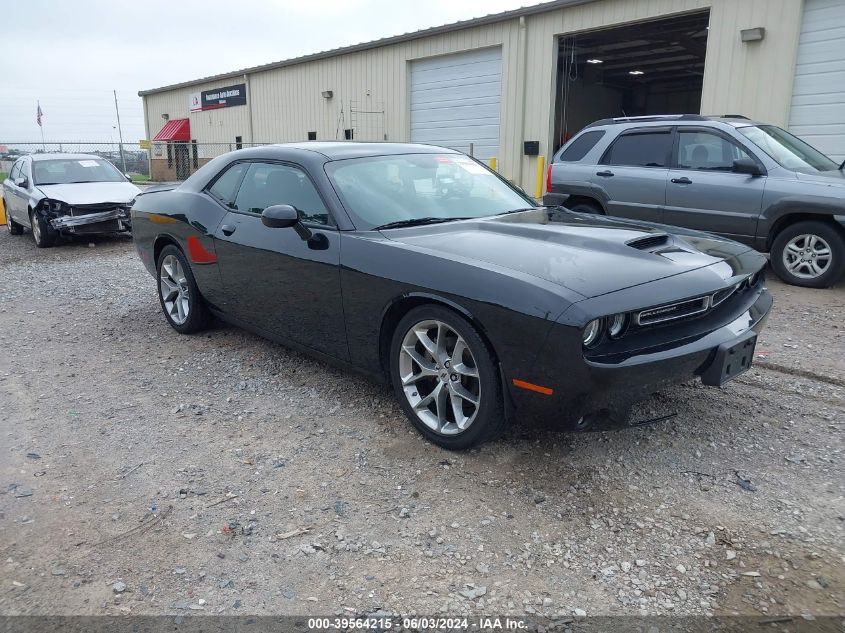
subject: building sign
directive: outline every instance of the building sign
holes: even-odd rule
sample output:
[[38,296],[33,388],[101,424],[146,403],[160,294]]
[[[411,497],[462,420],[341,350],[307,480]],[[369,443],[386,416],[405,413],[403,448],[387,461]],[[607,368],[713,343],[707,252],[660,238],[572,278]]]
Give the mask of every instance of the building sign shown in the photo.
[[151,149],[151,141],[148,139],[141,139],[139,142],[139,148],[148,150]]
[[239,84],[200,92],[195,92],[190,95],[190,112],[196,112],[206,110],[236,106],[246,105],[246,84]]

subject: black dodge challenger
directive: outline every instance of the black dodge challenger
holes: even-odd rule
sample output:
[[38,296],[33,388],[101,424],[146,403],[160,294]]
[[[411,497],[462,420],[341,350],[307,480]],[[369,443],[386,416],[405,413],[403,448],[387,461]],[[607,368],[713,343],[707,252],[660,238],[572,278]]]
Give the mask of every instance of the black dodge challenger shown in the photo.
[[756,339],[773,303],[762,277],[766,259],[744,245],[704,233],[541,206],[485,166],[462,153],[426,145],[311,142],[241,150],[213,159],[178,187],[147,191],[131,208],[135,242],[144,265],[155,277],[162,309],[170,325],[181,334],[202,330],[211,315],[322,358],[390,382],[408,418],[425,437],[446,448],[461,449],[496,437],[514,416],[537,416],[576,429],[625,420],[632,403],[667,384],[699,377],[704,384],[719,386],[750,367]]

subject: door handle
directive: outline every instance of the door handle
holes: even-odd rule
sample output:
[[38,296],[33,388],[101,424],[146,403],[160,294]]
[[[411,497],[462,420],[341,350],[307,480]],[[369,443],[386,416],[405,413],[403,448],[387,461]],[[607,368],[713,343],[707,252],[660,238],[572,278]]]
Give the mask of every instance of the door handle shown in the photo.
[[606,177],[610,177],[615,176],[613,172],[608,170],[604,170],[596,173],[597,176]]
[[231,236],[235,231],[237,226],[233,225],[226,224],[221,226],[221,230],[223,234],[227,236]]
[[689,178],[685,177],[681,177],[683,178],[673,178],[672,177],[671,182],[677,184],[692,184],[692,182]]

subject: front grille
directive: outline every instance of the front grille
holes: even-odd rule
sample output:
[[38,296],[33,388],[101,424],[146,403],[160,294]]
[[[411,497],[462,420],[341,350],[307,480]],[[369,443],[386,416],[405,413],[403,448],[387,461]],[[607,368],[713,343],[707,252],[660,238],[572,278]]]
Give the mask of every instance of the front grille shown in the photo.
[[734,285],[715,292],[713,294],[648,308],[634,314],[634,323],[639,326],[648,326],[697,316],[707,312],[724,303],[733,296],[743,294],[749,289],[758,286],[762,278],[762,273],[758,273],[752,285],[752,274]]
[[710,296],[705,296],[647,309],[637,313],[635,318],[638,325],[643,326],[666,322],[689,317],[700,314],[707,311],[710,306]]

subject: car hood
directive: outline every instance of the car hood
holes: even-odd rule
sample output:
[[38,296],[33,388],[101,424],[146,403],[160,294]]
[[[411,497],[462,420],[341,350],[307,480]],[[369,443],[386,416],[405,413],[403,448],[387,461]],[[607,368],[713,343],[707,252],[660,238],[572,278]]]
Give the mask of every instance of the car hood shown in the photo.
[[796,176],[799,181],[836,187],[838,189],[845,187],[845,172],[842,170],[834,170],[832,171],[821,172],[814,174],[796,173]]
[[61,201],[71,205],[79,205],[103,203],[129,203],[140,193],[140,189],[129,182],[94,182],[90,183],[81,183],[46,185],[37,185],[38,189],[48,198]]
[[472,260],[525,273],[569,289],[585,297],[593,297],[724,262],[752,249],[736,242],[708,234],[655,224],[540,208],[536,210],[495,217],[384,231],[388,239],[444,256]]

